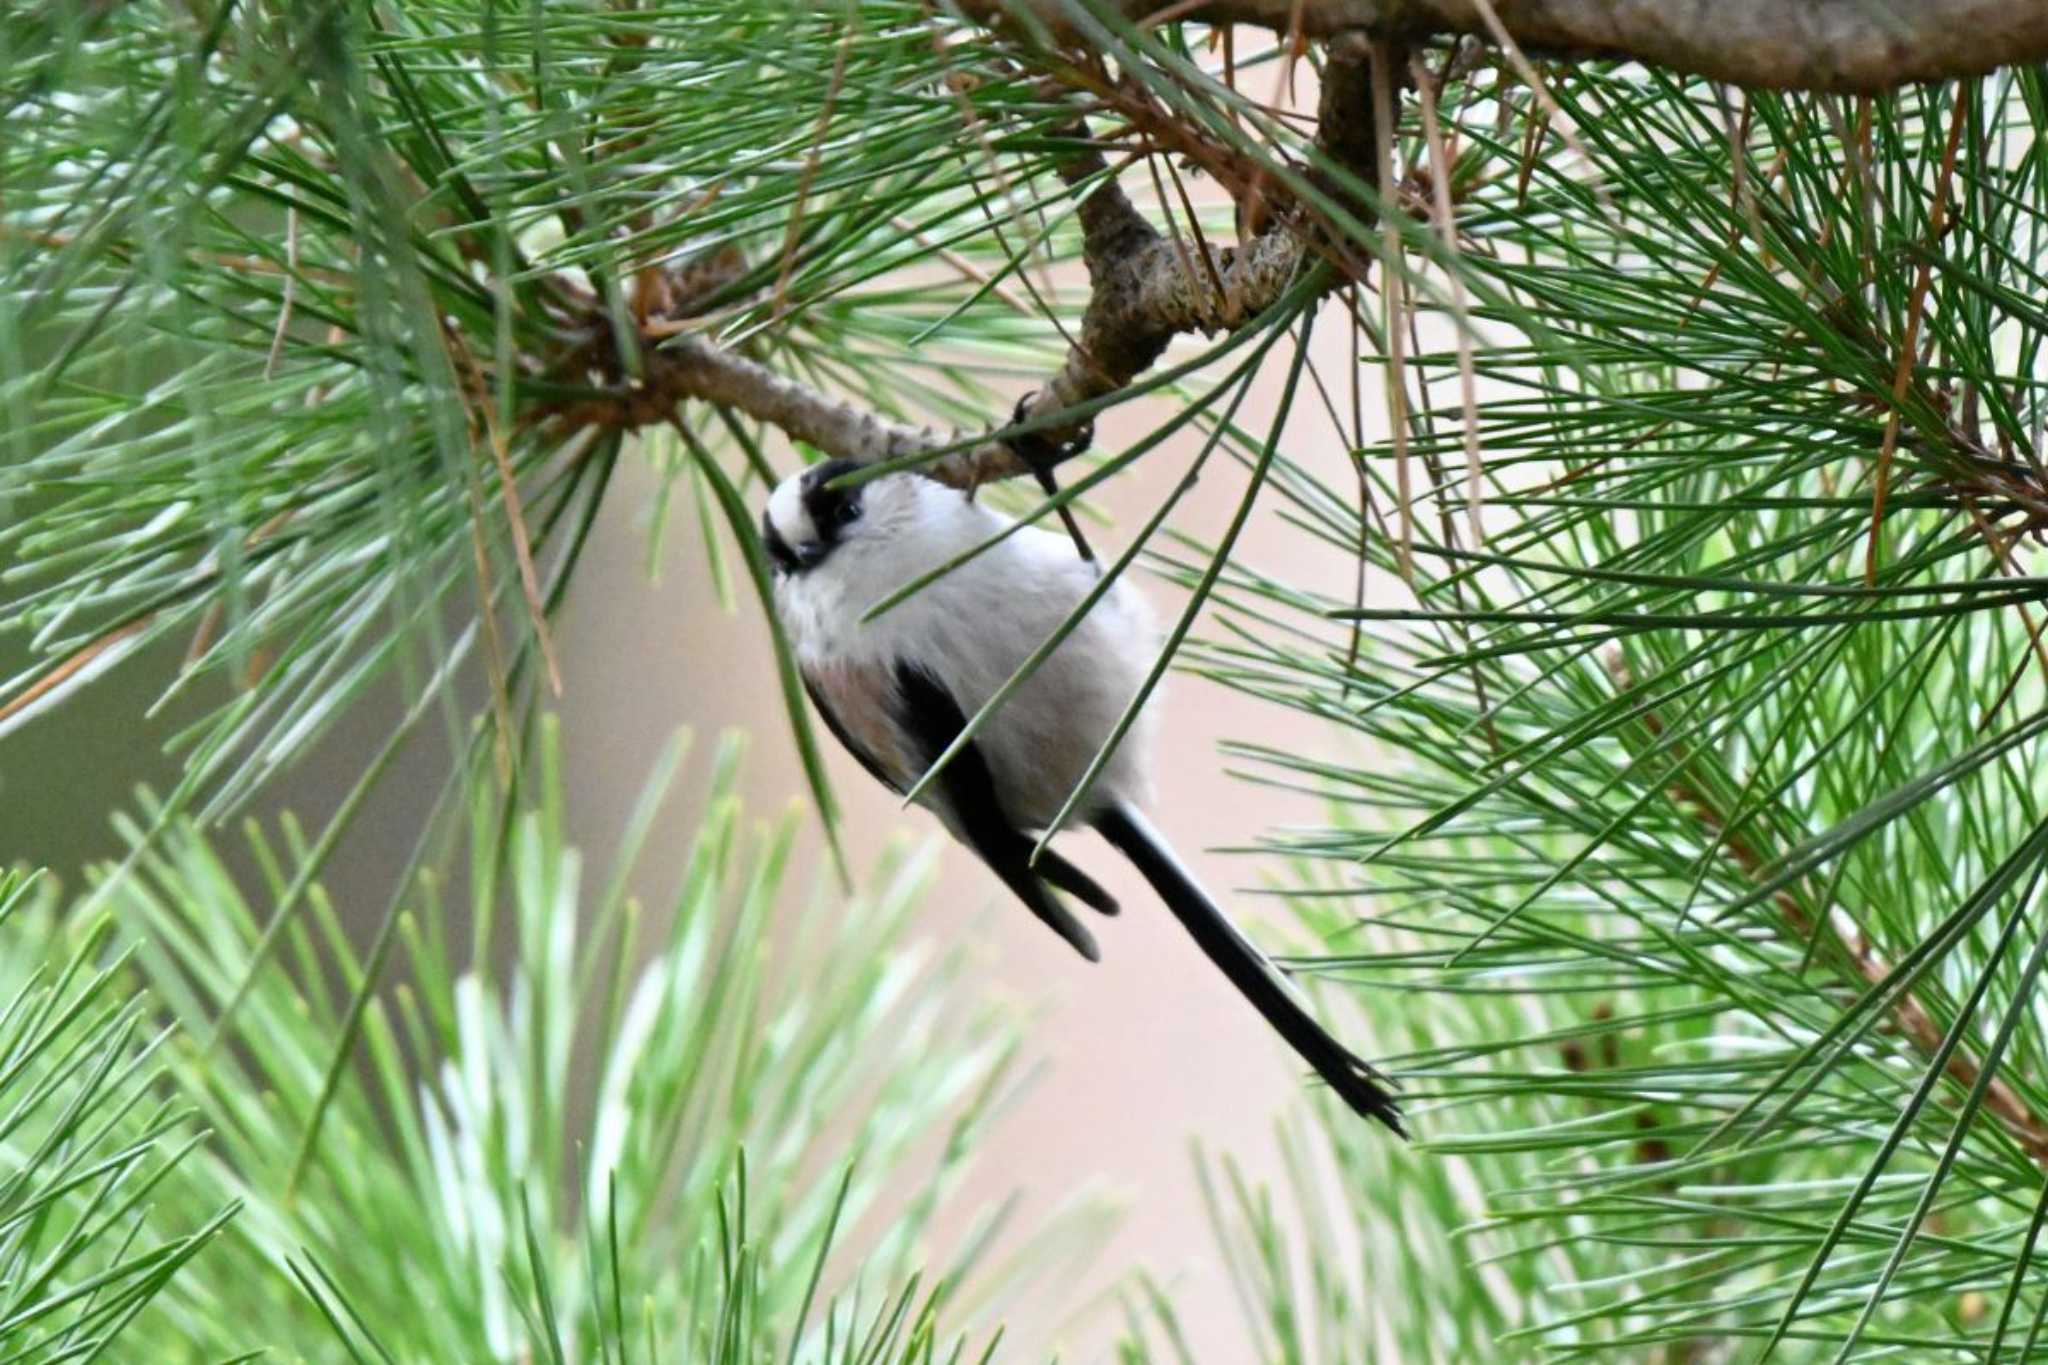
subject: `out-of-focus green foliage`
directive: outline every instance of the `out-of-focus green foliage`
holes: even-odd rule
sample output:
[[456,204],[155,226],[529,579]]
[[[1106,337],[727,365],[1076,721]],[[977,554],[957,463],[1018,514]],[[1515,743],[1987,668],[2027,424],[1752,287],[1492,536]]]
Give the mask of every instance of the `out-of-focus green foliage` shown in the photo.
[[[595,881],[568,841],[550,741],[531,797],[511,816],[479,797],[458,893],[432,874],[407,891],[366,961],[317,887],[278,964],[251,972],[263,916],[210,843],[179,821],[111,895],[117,920],[16,986],[0,1032],[0,1134],[10,1159],[0,1212],[7,1275],[0,1341],[11,1360],[153,1359],[672,1361],[870,1363],[972,1359],[1000,1341],[999,1314],[1048,1272],[1078,1266],[1100,1238],[1102,1213],[1081,1201],[991,1257],[1003,1220],[987,1215],[936,1246],[932,1225],[1006,1087],[1018,1022],[956,990],[957,962],[902,945],[903,925],[930,867],[930,853],[888,849],[858,897],[819,896],[800,918],[781,913],[796,814],[752,820],[736,798],[737,742],[720,747],[703,824],[672,899],[646,906],[627,892],[633,850],[651,829],[683,746],[662,756],[619,865]],[[308,854],[296,824],[250,831],[271,896]],[[9,963],[34,964],[52,921],[49,908],[0,920]],[[354,990],[385,953],[387,989],[365,998]]]
[[133,1321],[218,1235],[235,1210],[231,1198],[179,1199],[178,1217],[164,1218],[155,1211],[167,1187],[191,1169],[190,1151],[198,1136],[188,1107],[160,1085],[160,1029],[147,1000],[129,990],[130,972],[104,916],[75,936],[62,933],[50,896],[36,896],[31,877],[0,871],[0,1359],[41,1362],[118,1358],[116,1342],[134,1342]]

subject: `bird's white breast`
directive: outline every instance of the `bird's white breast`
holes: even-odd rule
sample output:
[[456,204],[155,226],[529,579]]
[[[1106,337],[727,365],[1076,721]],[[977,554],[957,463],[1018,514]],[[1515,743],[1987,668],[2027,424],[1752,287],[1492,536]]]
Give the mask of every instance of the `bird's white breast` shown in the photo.
[[[940,680],[970,720],[1097,584],[1099,569],[1079,559],[1069,539],[1024,527],[870,622],[860,621],[864,612],[903,585],[1001,532],[1012,523],[931,480],[903,474],[868,484],[863,525],[814,570],[781,578],[777,590],[778,611],[800,661],[809,667],[921,665]],[[982,727],[977,737],[1011,818],[1023,827],[1042,828],[1050,822],[1133,697],[1157,650],[1156,630],[1142,597],[1120,580]],[[1081,817],[1107,799],[1146,804],[1152,729],[1142,714],[1096,782]]]

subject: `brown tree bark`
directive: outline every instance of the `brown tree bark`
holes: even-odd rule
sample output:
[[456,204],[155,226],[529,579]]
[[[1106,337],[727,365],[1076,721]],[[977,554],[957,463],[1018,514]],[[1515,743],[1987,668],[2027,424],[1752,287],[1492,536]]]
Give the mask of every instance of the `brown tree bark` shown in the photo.
[[[1415,41],[1433,35],[1492,36],[1489,8],[1518,46],[1538,52],[1627,57],[1672,70],[1753,87],[1870,94],[1909,83],[1982,74],[1999,67],[2048,60],[2048,0],[1489,0],[1207,0],[1193,4],[1156,0],[1108,0],[1113,9],[1134,22],[1168,10],[1174,18],[1217,24],[1244,24],[1321,39],[1351,30]],[[1036,21],[1061,40],[1081,37],[1063,0],[957,0],[962,13],[987,24]]]

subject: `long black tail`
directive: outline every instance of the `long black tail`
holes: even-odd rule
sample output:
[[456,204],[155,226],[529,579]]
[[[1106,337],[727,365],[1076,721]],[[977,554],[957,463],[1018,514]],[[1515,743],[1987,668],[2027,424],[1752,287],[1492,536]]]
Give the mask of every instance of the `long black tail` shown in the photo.
[[1336,1040],[1305,1012],[1264,954],[1238,931],[1179,861],[1163,837],[1136,811],[1114,806],[1094,821],[1098,830],[1135,865],[1204,952],[1295,1051],[1358,1113],[1378,1120],[1400,1136],[1406,1136],[1393,1095],[1375,1081],[1384,1079]]

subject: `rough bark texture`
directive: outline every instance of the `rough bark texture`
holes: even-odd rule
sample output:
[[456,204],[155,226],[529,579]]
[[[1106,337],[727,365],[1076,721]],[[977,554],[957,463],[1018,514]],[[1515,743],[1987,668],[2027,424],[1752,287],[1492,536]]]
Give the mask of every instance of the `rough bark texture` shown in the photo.
[[[1492,9],[1518,45],[1534,51],[1627,57],[1668,69],[1756,87],[1869,94],[1914,82],[1981,74],[1997,67],[2048,60],[2048,0],[1492,0]],[[1159,0],[1113,0],[1115,8],[1133,21],[1170,8],[1175,18],[1219,24],[1241,23],[1285,32],[1298,21],[1303,36],[1321,39],[1354,29],[1414,39],[1440,34],[1469,34],[1491,39],[1483,7],[1477,0],[1211,0],[1191,5]],[[1061,0],[960,0],[961,11],[982,22],[1001,23],[1022,11],[1063,40],[1076,38]]]
[[[1114,179],[1107,179],[1084,199],[1080,211],[1091,294],[1074,345],[1060,371],[1027,399],[1017,415],[1024,420],[1041,419],[1118,391],[1153,366],[1175,335],[1198,332],[1207,335],[1236,330],[1276,301],[1291,282],[1307,254],[1307,240],[1298,222],[1281,221],[1242,248],[1168,237],[1156,230],[1132,205]],[[1043,437],[1056,446],[1073,449],[1085,443],[1086,421],[1046,430]],[[1068,164],[1065,173],[1070,182],[1084,179],[1105,169],[1100,153],[1089,151]],[[977,481],[1021,472],[1024,464],[1015,458],[982,463]]]
[[[1281,228],[1267,233],[1241,251],[1228,247],[1208,253],[1226,294],[1219,302],[1212,277],[1193,258],[1195,244],[1187,243],[1192,280],[1172,243],[1149,227],[1111,183],[1097,190],[1082,210],[1088,227],[1091,298],[1074,348],[1059,372],[1025,401],[1017,415],[1022,420],[1038,420],[1122,388],[1154,363],[1174,334],[1234,330],[1271,304],[1290,283],[1306,252],[1301,236]],[[762,421],[831,455],[871,464],[957,447],[919,470],[948,485],[969,487],[1029,472],[1030,467],[1015,447],[1001,440],[895,422],[855,403],[828,395],[692,333],[680,333],[646,355],[646,382],[611,399],[561,412],[567,421],[636,428],[668,421],[680,403],[693,399],[721,404]],[[1038,434],[1064,448],[1086,429],[1083,422],[1044,429]]]

